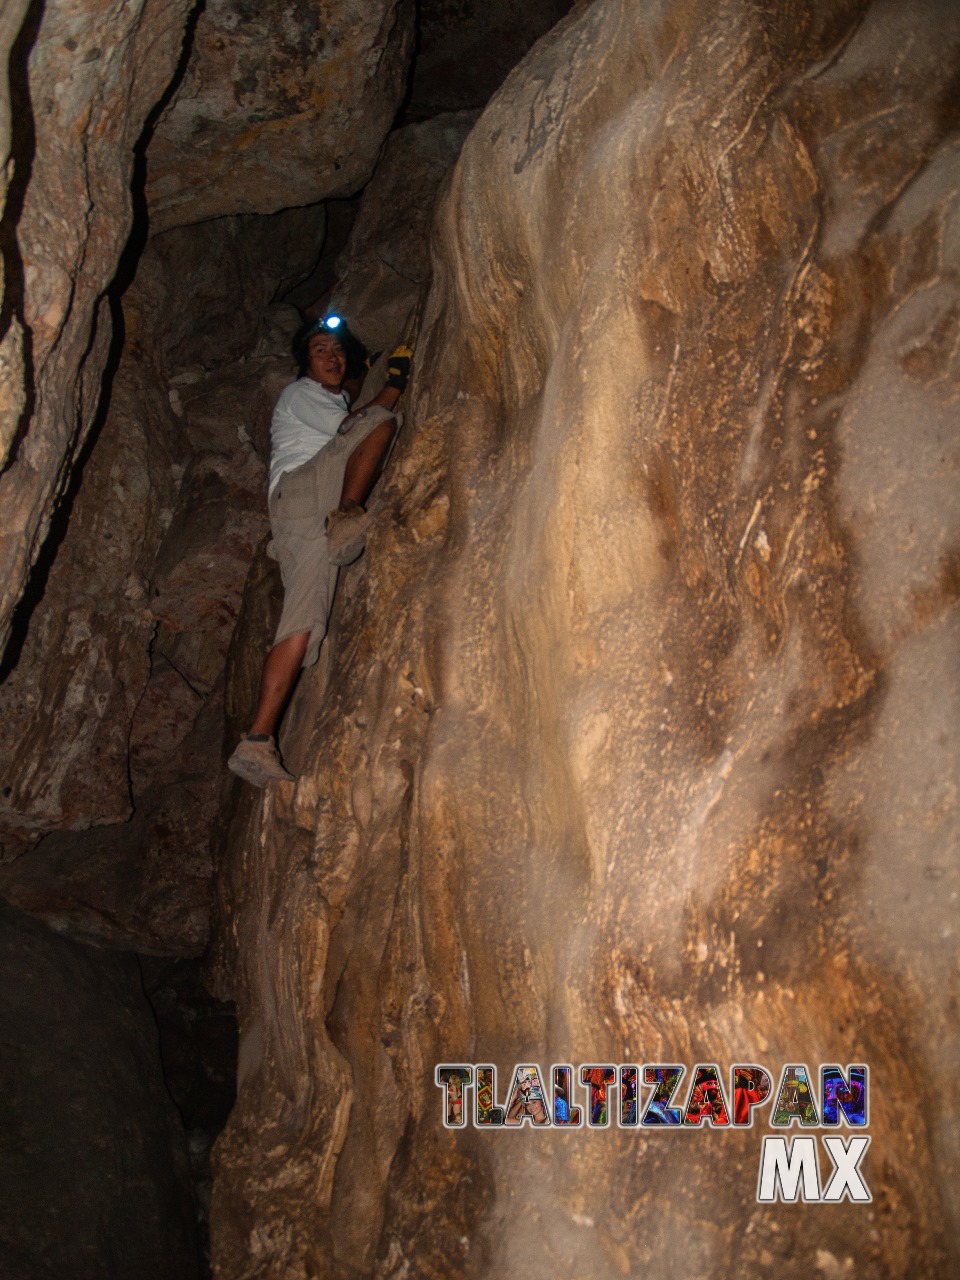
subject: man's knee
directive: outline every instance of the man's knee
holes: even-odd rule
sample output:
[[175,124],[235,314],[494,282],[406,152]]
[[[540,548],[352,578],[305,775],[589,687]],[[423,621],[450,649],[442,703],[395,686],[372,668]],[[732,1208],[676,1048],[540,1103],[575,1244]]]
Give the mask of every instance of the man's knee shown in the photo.
[[351,455],[351,459],[362,451],[374,453],[384,449],[392,440],[397,428],[396,418],[390,418],[377,425],[370,433],[357,447]]

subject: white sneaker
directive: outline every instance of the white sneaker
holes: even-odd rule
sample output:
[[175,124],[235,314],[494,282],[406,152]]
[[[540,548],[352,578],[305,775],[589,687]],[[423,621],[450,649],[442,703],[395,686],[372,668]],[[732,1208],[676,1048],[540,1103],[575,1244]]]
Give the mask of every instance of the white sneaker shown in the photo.
[[228,769],[235,774],[255,787],[264,788],[269,781],[295,781],[296,777],[284,768],[272,736],[264,741],[251,741],[248,735],[243,734],[239,744],[227,762]]

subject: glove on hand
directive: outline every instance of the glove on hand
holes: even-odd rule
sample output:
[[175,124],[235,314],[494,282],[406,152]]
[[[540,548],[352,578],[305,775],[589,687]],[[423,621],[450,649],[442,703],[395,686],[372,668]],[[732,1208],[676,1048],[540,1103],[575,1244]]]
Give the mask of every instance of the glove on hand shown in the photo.
[[401,345],[394,350],[388,359],[388,374],[386,385],[394,388],[402,393],[405,389],[409,380],[412,357],[413,353],[411,348],[405,345]]

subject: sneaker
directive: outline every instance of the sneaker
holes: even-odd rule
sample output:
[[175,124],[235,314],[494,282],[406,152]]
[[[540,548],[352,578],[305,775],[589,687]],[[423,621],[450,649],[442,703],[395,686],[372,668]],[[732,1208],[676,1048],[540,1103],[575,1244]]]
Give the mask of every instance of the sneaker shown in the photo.
[[373,517],[361,505],[345,510],[339,508],[328,515],[326,522],[327,549],[330,562],[334,565],[343,567],[353,563],[361,554],[364,548],[366,535]]
[[284,768],[272,736],[264,741],[251,741],[248,735],[243,734],[239,744],[227,762],[228,769],[235,774],[255,787],[264,788],[268,782],[276,780],[295,781],[295,777]]

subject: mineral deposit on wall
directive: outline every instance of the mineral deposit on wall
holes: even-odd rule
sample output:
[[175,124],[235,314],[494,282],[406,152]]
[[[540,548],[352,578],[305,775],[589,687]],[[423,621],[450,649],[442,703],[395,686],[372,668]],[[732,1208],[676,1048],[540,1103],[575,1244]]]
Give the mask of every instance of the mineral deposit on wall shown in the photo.
[[[543,39],[507,81],[468,140],[439,220],[434,284],[419,346],[412,420],[392,462],[383,509],[360,564],[345,575],[326,682],[315,672],[302,683],[285,745],[302,778],[230,808],[232,846],[225,854],[222,981],[235,987],[243,1020],[239,1102],[220,1147],[213,1225],[219,1276],[548,1277],[941,1277],[957,1269],[955,1030],[957,643],[958,146],[953,124],[960,40],[955,6],[945,3],[649,4],[596,0]],[[868,1165],[872,1205],[758,1207],[758,1131],[672,1135],[451,1132],[441,1128],[438,1061],[491,1061],[501,1071],[526,1062],[868,1062],[874,1073]]]

